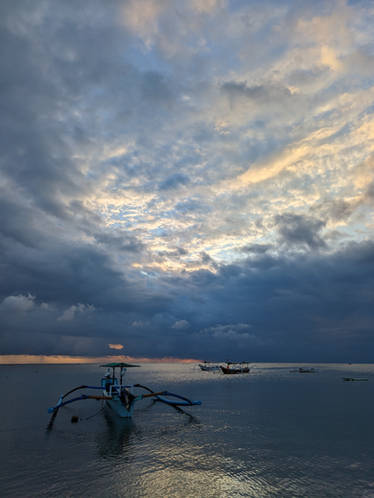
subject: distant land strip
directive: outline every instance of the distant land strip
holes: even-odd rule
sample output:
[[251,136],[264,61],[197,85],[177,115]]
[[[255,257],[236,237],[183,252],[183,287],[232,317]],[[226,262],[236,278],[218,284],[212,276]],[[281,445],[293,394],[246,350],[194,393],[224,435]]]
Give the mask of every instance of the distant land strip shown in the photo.
[[117,362],[126,361],[124,362],[132,361],[140,363],[194,363],[200,361],[197,359],[187,358],[179,358],[171,357],[157,358],[135,357],[119,355],[111,355],[99,357],[72,356],[70,355],[28,355],[0,355],[0,365],[31,364],[73,364],[94,363]]

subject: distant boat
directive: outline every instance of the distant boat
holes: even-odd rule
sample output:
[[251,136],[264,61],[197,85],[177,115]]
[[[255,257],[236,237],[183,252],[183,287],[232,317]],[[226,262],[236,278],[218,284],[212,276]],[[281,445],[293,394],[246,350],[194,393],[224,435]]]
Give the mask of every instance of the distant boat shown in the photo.
[[317,371],[316,369],[312,367],[313,368],[305,368],[302,367],[298,368],[290,370],[290,373],[316,373]]
[[204,363],[203,364],[199,364],[200,369],[203,371],[218,371],[220,370],[220,366],[216,364],[210,364],[210,362],[204,361]]
[[249,373],[250,369],[248,365],[248,362],[226,362],[226,366],[220,366],[221,371],[225,374],[240,374]]
[[314,368],[304,368],[300,367],[298,370],[299,373],[315,373],[316,371],[316,369]]
[[343,381],[368,381],[368,378],[355,378],[347,377],[343,377]]

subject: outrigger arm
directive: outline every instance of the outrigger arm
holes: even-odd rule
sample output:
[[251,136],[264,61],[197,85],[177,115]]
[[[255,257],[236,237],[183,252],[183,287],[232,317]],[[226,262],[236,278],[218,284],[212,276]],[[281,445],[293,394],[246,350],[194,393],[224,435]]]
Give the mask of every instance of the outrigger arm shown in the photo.
[[82,395],[78,397],[64,401],[63,400],[70,394],[78,390],[83,389],[97,389],[102,390],[102,387],[84,385],[80,385],[70,390],[66,393],[63,395],[61,395],[56,405],[53,407],[48,408],[48,413],[54,413],[60,408],[65,405],[75,401],[87,399],[111,399],[111,397],[97,396]]
[[[63,395],[61,395],[56,405],[52,407],[48,408],[48,413],[57,413],[58,409],[66,405],[77,401],[89,399],[104,400],[110,400],[114,398],[108,394],[108,396],[104,395],[99,396],[82,394],[83,395],[67,400],[68,401],[63,401],[68,395],[80,389],[97,389],[102,390],[102,387],[93,386],[81,385],[69,391]],[[171,394],[166,391],[153,392],[149,388],[150,393],[137,396],[133,398],[132,403],[139,401],[146,398],[153,397],[159,397],[160,395],[164,395]],[[143,386],[138,385],[142,388]]]
[[[135,384],[134,387],[138,387],[146,390],[152,394],[147,395],[143,395],[142,397],[155,396],[157,400],[169,405],[176,406],[188,406],[201,405],[201,401],[193,401],[187,398],[177,394],[166,391],[161,392],[157,393],[152,391],[151,389],[146,386],[139,384]],[[170,396],[176,398],[175,400],[169,399],[163,396]]]

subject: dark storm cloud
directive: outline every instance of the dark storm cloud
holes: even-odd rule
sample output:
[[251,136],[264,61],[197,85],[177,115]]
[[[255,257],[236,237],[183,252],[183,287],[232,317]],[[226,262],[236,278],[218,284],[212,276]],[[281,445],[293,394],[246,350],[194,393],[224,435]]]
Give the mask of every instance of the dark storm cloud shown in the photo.
[[0,237],[0,247],[2,252],[0,291],[0,348],[2,353],[16,352],[43,353],[49,352],[69,354],[69,349],[76,354],[99,354],[105,344],[119,336],[122,340],[129,323],[139,317],[153,317],[160,309],[167,308],[168,297],[166,292],[156,292],[138,283],[130,282],[117,270],[113,269],[113,264],[107,254],[95,246],[81,242],[75,247],[68,243],[51,238],[31,247],[15,243],[6,237]]
[[325,224],[323,221],[310,217],[286,213],[285,214],[276,216],[275,220],[280,237],[281,242],[287,245],[310,249],[317,249],[326,247],[326,244],[319,234]]
[[[134,353],[153,355],[157,351],[172,355],[183,349],[185,355],[207,356],[219,359],[245,357],[254,361],[266,360],[303,361],[323,360],[340,361],[368,360],[373,343],[371,328],[373,321],[372,296],[374,268],[374,244],[353,245],[338,253],[326,258],[312,256],[290,259],[277,257],[265,268],[261,259],[240,264],[222,267],[214,274],[208,271],[195,272],[186,278],[168,280],[167,287],[173,291],[162,299],[160,293],[138,295],[139,303],[132,293],[137,289],[126,292],[126,287],[115,275],[111,275],[106,285],[102,269],[99,275],[89,277],[90,265],[86,266],[84,274],[71,275],[61,272],[59,276],[62,287],[72,296],[68,283],[81,286],[83,290],[73,297],[91,302],[92,308],[76,306],[72,317],[71,305],[66,307],[67,319],[62,321],[62,310],[44,309],[42,299],[25,296],[3,300],[1,307],[3,330],[2,346],[5,352],[45,352],[54,338],[53,353],[64,352],[74,343],[76,353],[82,353],[84,343],[92,354],[99,353],[107,338],[129,345]],[[42,288],[38,277],[39,292],[50,298],[47,287]],[[175,323],[188,323],[189,327],[177,327]],[[103,267],[102,262],[93,260],[95,267]],[[33,344],[26,336],[35,333]],[[90,293],[85,286],[94,288],[97,294]],[[40,327],[51,329],[42,333]],[[118,287],[113,288],[116,278]],[[18,314],[13,312],[18,305]]]
[[[144,310],[151,292],[127,281],[122,273],[115,269],[110,254],[115,252],[122,257],[131,259],[133,254],[139,255],[143,249],[143,245],[132,235],[120,230],[113,233],[101,231],[99,226],[81,211],[82,219],[78,220],[73,216],[73,232],[70,223],[66,226],[61,220],[48,214],[31,204],[27,209],[18,198],[12,199],[11,193],[3,193],[3,198],[0,203],[0,245],[1,257],[0,302],[14,296],[34,296],[37,302],[43,302],[55,309],[54,323],[58,330],[57,317],[65,310],[80,303],[86,306],[92,305],[98,310],[121,312]],[[94,239],[96,243],[85,242],[81,239],[83,234]],[[151,308],[164,299],[161,295],[152,300]],[[74,241],[76,224],[79,226],[79,239]],[[47,323],[42,320],[36,327],[42,328]],[[22,324],[28,328],[27,321]],[[34,349],[38,348],[37,341]],[[6,306],[3,311],[8,311]]]
[[40,235],[36,229],[37,227],[37,220],[35,211],[31,213],[29,209],[10,199],[6,199],[4,191],[0,190],[2,197],[0,200],[0,224],[1,236],[5,238],[26,246],[32,247],[39,244],[40,240]]
[[[224,267],[215,275],[204,272],[195,273],[189,282],[192,286],[189,303],[192,309],[199,309],[198,321],[192,314],[185,317],[196,331],[196,335],[190,341],[183,339],[198,355],[198,348],[219,359],[224,354],[233,357],[250,356],[253,362],[267,359],[289,361],[314,361],[318,359],[329,361],[345,361],[349,358],[354,358],[358,361],[370,361],[370,352],[374,345],[372,326],[374,315],[372,304],[374,276],[374,247],[372,243],[354,244],[333,255],[326,257],[312,255],[289,258],[275,257],[264,266],[261,257],[243,264]],[[248,335],[238,336],[237,340],[231,340],[222,333],[220,337],[199,332],[212,326],[213,320],[217,326],[236,327],[238,323],[249,325]],[[203,288],[205,293],[199,293],[198,288]],[[184,300],[184,308],[188,309],[188,305]]]
[[99,244],[102,244],[106,247],[114,248],[116,250],[140,254],[144,248],[144,244],[140,241],[134,236],[130,234],[123,230],[116,230],[116,233],[107,233],[103,232],[99,233],[93,233],[96,240]]

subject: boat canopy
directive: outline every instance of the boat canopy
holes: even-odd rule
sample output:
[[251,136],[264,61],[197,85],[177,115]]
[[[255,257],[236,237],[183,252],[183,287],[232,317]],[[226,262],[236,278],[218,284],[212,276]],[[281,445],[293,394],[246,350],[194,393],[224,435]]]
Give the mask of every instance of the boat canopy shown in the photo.
[[118,367],[123,368],[135,367],[139,367],[139,365],[132,364],[121,362],[117,363],[108,363],[100,366],[103,367],[107,367],[114,368]]

